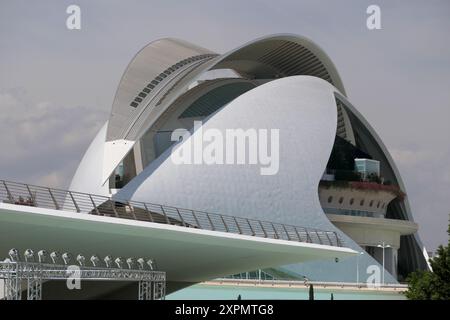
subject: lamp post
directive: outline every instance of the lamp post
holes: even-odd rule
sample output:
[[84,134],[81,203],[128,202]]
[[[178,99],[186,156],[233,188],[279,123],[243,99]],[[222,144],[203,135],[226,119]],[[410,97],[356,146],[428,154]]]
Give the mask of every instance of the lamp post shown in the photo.
[[359,286],[359,256],[364,254],[364,252],[358,252],[358,254],[356,258],[356,277],[357,277],[356,281],[358,286]]
[[385,282],[385,250],[386,248],[390,248],[391,246],[387,244],[383,241],[381,245],[377,245],[377,247],[382,248],[382,268],[383,266],[382,275],[382,283],[384,286]]

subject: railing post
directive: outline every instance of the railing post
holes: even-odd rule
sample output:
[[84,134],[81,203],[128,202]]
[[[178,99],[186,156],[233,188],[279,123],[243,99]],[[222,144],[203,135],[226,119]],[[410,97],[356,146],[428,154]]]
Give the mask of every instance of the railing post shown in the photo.
[[336,242],[337,246],[341,247],[342,245],[341,241],[337,233],[338,232],[333,232],[336,238]]
[[237,221],[236,217],[232,217],[234,218],[234,221],[237,227],[240,234],[244,234],[243,233]]
[[259,219],[258,221],[263,232],[266,239],[268,236],[268,235],[261,221]]
[[81,212],[78,206],[78,205],[75,200],[71,191],[68,191],[69,194],[72,200],[72,202],[73,202],[77,212],[79,213]]
[[55,206],[56,211],[57,210],[61,209],[60,208],[50,188],[47,188],[50,195],[52,199]]
[[301,238],[299,233],[298,232],[297,227],[293,226],[295,227],[293,227],[299,240],[299,242],[303,242]]
[[271,223],[271,225],[274,231],[274,233],[276,237],[276,239],[280,239],[277,231],[276,230],[276,229],[273,223]]
[[324,231],[324,232],[326,235],[328,239],[330,245],[332,245],[332,242],[329,236],[327,231]]
[[229,232],[229,229],[222,215],[220,215],[221,219],[226,230],[226,232]]
[[187,225],[184,220],[181,214],[182,213],[180,213],[178,208],[175,208],[179,217],[180,217],[181,221],[186,228]]
[[250,222],[249,219],[246,219],[247,222],[252,233],[252,236],[255,236],[256,235],[253,229],[253,227],[252,227]]
[[10,204],[14,204],[14,199],[10,191],[9,190],[5,181],[2,181],[8,196],[9,200],[12,203]]
[[116,210],[115,205],[115,201],[114,201],[111,199],[109,199],[111,207],[115,216],[115,217],[119,218],[118,212]]
[[165,211],[163,206],[161,204],[160,207],[162,211],[164,216],[165,216],[167,224],[171,225],[169,224],[171,224],[169,219]]
[[127,204],[129,208],[134,219],[135,220],[137,220],[134,210],[134,206],[133,208],[128,200],[127,203]]
[[215,231],[215,228],[213,223],[208,213],[206,211],[205,213],[209,221],[212,228],[212,231]]
[[285,232],[287,236],[288,240],[292,240],[291,239],[285,225],[284,224],[282,225]]
[[307,229],[304,228],[307,238],[307,242],[312,243],[313,243],[312,239]]
[[319,230],[314,230],[318,239],[319,239],[319,243],[322,244],[323,244],[322,239],[321,239],[319,234],[318,231]]
[[27,190],[30,195],[30,199],[32,202],[33,205],[34,203],[34,198],[33,200],[34,197],[28,185],[26,185]]
[[88,195],[89,197],[96,213],[98,214],[96,215],[100,215],[100,213],[91,195],[89,193]]
[[151,211],[149,211],[147,206],[144,202],[143,204],[145,209],[149,216],[151,222],[155,222],[154,221]]
[[198,227],[201,228],[201,226],[198,219],[197,218],[196,214],[195,214],[194,210],[190,210],[195,220]]

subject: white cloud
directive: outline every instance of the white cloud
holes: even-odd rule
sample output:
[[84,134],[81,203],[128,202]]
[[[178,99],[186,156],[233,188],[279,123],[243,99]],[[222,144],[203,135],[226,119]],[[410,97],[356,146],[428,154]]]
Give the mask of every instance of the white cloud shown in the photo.
[[68,105],[64,106],[56,105],[48,101],[32,103],[24,90],[7,90],[0,93],[0,149],[2,153],[0,160],[0,167],[5,173],[2,178],[42,184],[57,187],[64,187],[68,185],[71,175],[82,156],[88,145],[108,116],[97,109],[81,106]]

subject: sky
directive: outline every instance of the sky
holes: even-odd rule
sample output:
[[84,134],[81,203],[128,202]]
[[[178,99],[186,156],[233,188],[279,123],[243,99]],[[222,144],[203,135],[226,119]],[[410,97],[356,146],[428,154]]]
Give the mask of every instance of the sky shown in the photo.
[[[67,188],[79,162],[93,137],[108,118],[116,88],[128,63],[139,50],[151,41],[164,37],[180,38],[220,53],[226,52],[257,37],[277,33],[293,33],[308,37],[325,50],[338,69],[350,100],[374,127],[393,157],[403,178],[415,221],[419,224],[419,234],[428,250],[434,251],[438,245],[447,243],[448,237],[446,232],[450,213],[450,68],[450,0],[414,1],[316,0],[272,1],[259,0],[195,1],[167,0],[163,1],[111,0],[46,1],[0,0],[0,179]],[[67,30],[66,25],[66,7],[76,3],[81,9],[81,30]],[[366,26],[366,9],[373,3],[381,8],[381,30],[369,30]]]

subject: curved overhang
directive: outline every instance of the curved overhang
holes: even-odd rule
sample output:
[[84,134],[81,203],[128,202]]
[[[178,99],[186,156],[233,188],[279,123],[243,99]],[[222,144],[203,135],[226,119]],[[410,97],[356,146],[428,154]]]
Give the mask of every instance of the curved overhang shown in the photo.
[[417,232],[418,226],[416,223],[404,220],[366,217],[354,216],[335,214],[327,214],[328,219],[337,227],[349,236],[361,246],[377,247],[382,242],[388,244],[396,250],[399,250],[401,246],[401,236],[411,235]]
[[399,235],[408,235],[413,234],[418,231],[418,226],[416,223],[408,221],[395,219],[386,219],[380,218],[364,217],[343,215],[331,214],[327,214],[327,217],[335,224],[345,224],[351,226],[356,226],[368,231],[373,230],[380,230],[393,231],[399,233]]
[[0,203],[0,255],[6,257],[12,246],[21,252],[27,249],[66,252],[77,254],[122,257],[142,257],[154,259],[159,269],[165,271],[168,282],[179,282],[189,284],[265,267],[272,267],[282,264],[327,259],[325,260],[341,259],[353,256],[356,252],[349,248],[258,237],[148,222],[78,213],[67,211]]
[[275,35],[265,36],[247,43],[217,58],[214,65],[211,69],[229,68],[246,75],[261,79],[268,78],[278,78],[296,75],[308,75],[321,78],[329,82],[339,90],[342,94],[346,95],[345,88],[337,70],[330,58],[322,49],[308,38],[292,34],[273,34]]

